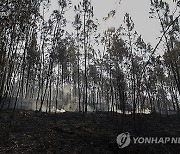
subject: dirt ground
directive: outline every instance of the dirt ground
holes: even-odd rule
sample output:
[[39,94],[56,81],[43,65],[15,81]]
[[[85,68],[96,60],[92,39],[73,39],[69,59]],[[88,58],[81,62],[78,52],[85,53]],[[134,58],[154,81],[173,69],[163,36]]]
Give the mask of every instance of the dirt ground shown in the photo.
[[43,113],[31,111],[24,111],[20,110],[16,111],[11,127],[9,127],[9,120],[10,110],[4,110],[0,115],[0,153],[7,153],[11,154],[15,153],[20,154],[20,153],[45,154],[106,154],[122,154],[167,154],[180,154],[180,144],[131,144],[127,147],[122,149],[118,148],[116,141],[117,135],[123,132],[129,132],[131,136],[169,136],[176,137],[180,136],[180,121],[176,115],[166,116],[162,117],[156,114],[148,115],[136,115],[136,130],[133,129],[132,116],[128,115],[125,117],[123,127],[122,126],[122,115],[104,112],[81,114],[83,113],[76,113],[70,112],[54,114]]

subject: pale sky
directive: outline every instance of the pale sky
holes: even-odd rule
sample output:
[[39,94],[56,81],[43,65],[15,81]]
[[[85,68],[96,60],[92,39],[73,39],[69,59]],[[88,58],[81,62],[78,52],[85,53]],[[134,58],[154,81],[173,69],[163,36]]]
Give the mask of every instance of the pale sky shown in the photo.
[[[121,0],[121,1],[120,5],[119,2],[120,0],[91,0],[92,4],[94,8],[94,12],[95,18],[97,18],[100,24],[97,29],[101,32],[105,30],[109,27],[113,27],[118,28],[123,22],[123,18],[125,14],[125,13],[129,13],[133,20],[135,24],[135,30],[139,33],[137,34],[141,34],[146,43],[150,42],[153,47],[157,44],[158,40],[157,37],[161,36],[160,35],[160,25],[158,20],[156,19],[151,19],[149,18],[150,4],[150,0]],[[67,25],[69,30],[71,29],[71,22],[74,21],[74,6],[65,14],[69,23],[69,25]],[[102,19],[112,10],[116,10],[116,14],[113,18],[109,19],[106,22]],[[52,4],[50,8],[50,11],[54,10],[59,8],[58,7],[57,0],[52,0]],[[163,0],[169,2],[170,5],[173,11],[175,5],[176,4],[171,1],[173,0]],[[72,4],[75,5],[79,3],[79,2],[83,0],[72,0]]]

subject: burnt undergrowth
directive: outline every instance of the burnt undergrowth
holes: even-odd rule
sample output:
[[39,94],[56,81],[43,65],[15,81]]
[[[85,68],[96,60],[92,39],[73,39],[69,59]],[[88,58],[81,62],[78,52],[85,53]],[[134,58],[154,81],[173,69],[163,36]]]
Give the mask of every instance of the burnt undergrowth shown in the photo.
[[180,151],[180,144],[135,144],[131,143],[127,148],[120,149],[116,143],[116,139],[117,135],[123,132],[129,132],[133,136],[148,136],[167,137],[165,136],[174,137],[178,137],[180,134],[180,122],[177,115],[163,116],[156,114],[144,115],[146,114],[136,114],[136,129],[133,128],[132,115],[125,115],[122,127],[122,115],[120,114],[104,112],[100,112],[83,114],[84,113],[70,112],[53,114],[32,111],[16,110],[14,114],[14,118],[10,128],[9,123],[11,110],[3,110],[0,116],[0,153],[53,153],[57,154],[62,153],[85,153],[89,154],[100,153],[121,153],[125,154],[132,153],[142,154],[147,153],[151,154],[162,153],[170,153],[174,154]]

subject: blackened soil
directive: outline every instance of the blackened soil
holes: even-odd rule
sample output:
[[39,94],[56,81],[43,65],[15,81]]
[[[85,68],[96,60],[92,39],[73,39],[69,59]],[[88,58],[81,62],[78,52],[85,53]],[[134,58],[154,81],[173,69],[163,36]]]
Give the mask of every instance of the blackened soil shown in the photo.
[[116,143],[116,139],[117,135],[123,132],[128,132],[131,134],[131,138],[134,137],[140,136],[179,137],[180,135],[180,121],[176,115],[166,116],[160,116],[156,114],[146,115],[136,115],[136,123],[134,128],[131,114],[124,117],[124,122],[122,122],[122,115],[104,112],[81,114],[83,113],[74,113],[70,112],[54,114],[43,113],[31,111],[25,111],[19,110],[15,112],[14,119],[10,128],[10,110],[5,110],[0,113],[0,153],[7,153],[11,154],[15,153],[20,154],[20,153],[45,154],[106,154],[116,153],[123,154],[180,154],[180,144],[135,144],[131,143],[127,148],[120,149]]

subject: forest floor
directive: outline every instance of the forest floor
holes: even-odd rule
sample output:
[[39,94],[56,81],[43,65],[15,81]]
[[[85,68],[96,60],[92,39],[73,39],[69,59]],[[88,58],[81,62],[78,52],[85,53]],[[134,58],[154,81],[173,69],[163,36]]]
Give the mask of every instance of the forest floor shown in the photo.
[[11,127],[9,127],[9,120],[10,110],[5,110],[0,113],[0,153],[8,153],[12,154],[14,153],[21,154],[19,153],[46,154],[83,154],[109,154],[113,153],[132,154],[180,154],[180,144],[131,144],[127,147],[122,149],[118,148],[116,141],[117,135],[123,132],[129,132],[131,136],[143,136],[176,137],[180,136],[180,120],[178,120],[176,115],[166,116],[160,116],[156,114],[145,115],[136,115],[136,131],[133,130],[132,115],[126,115],[123,127],[121,123],[122,115],[104,112],[81,114],[83,113],[76,113],[70,112],[54,114],[43,113],[31,111],[27,111],[19,110],[15,112],[14,118]]

